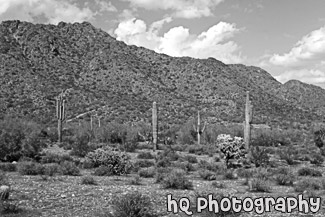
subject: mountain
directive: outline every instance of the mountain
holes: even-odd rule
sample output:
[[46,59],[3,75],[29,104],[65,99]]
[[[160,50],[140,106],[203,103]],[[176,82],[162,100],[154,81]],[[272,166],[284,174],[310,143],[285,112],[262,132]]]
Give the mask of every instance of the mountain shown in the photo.
[[97,113],[109,121],[127,122],[150,121],[152,101],[157,101],[159,109],[159,118],[163,123],[174,124],[183,124],[191,118],[200,110],[203,116],[209,123],[224,122],[236,122],[241,123],[244,119],[244,107],[246,91],[250,91],[250,98],[254,107],[254,122],[275,125],[284,125],[294,122],[306,123],[315,120],[320,120],[325,107],[321,95],[325,90],[305,84],[296,85],[294,81],[282,84],[277,81],[266,71],[257,67],[238,64],[227,65],[213,58],[203,59],[196,59],[188,57],[172,57],[149,50],[142,47],[130,46],[112,37],[107,33],[86,22],[72,24],[61,22],[57,25],[34,24],[15,20],[0,23],[0,99],[1,105],[0,109],[2,116],[9,114],[28,117],[44,123],[55,123],[55,99],[63,90],[67,103],[67,113],[68,119],[72,119],[79,115],[92,111]]

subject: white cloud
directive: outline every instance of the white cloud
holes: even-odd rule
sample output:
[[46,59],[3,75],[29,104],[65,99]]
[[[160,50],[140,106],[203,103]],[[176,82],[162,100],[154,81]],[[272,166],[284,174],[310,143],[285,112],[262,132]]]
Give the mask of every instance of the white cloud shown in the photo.
[[301,69],[299,70],[295,70],[287,71],[278,76],[275,76],[275,78],[279,81],[283,83],[287,82],[287,81],[295,79],[295,80],[299,80],[306,83],[313,84],[318,85],[316,84],[321,84],[325,82],[325,70],[311,69]]
[[204,58],[213,57],[226,63],[237,63],[242,62],[242,58],[239,52],[239,47],[235,42],[230,40],[233,36],[241,30],[236,28],[235,24],[220,22],[198,35],[190,34],[190,30],[181,26],[172,28],[161,36],[158,34],[164,24],[173,20],[169,17],[165,18],[165,19],[152,23],[148,29],[144,21],[135,19],[135,18],[121,22],[118,26],[114,33],[116,34],[118,40],[121,40],[128,44],[140,46],[173,56],[188,56],[196,58]]
[[87,7],[83,8],[79,8],[76,4],[71,3],[67,1],[57,0],[0,0],[0,20],[9,20],[16,19],[33,22],[37,16],[43,16],[47,19],[46,22],[56,24],[61,21],[70,22],[78,22],[87,21],[92,19],[95,13]]
[[117,9],[114,5],[113,6],[111,2],[108,2],[104,0],[95,0],[95,3],[100,7],[99,11],[102,12],[106,11],[111,12],[116,12],[117,10]]
[[207,16],[211,16],[212,14],[211,9],[214,9],[217,5],[223,1],[224,0],[158,0],[160,1],[154,0],[124,0],[130,2],[132,7],[139,7],[144,8],[148,10],[155,10],[160,9],[167,10],[171,10],[174,12],[173,15],[174,17],[191,18],[197,18]]
[[302,66],[311,62],[319,61],[321,59],[325,57],[325,26],[321,28],[312,32],[305,36],[298,42],[296,44],[289,52],[281,55],[279,54],[274,54],[269,60],[272,64],[277,65],[292,67],[298,66]]

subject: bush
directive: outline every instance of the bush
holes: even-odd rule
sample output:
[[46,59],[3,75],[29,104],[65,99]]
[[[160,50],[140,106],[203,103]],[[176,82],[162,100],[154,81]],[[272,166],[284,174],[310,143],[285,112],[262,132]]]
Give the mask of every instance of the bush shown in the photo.
[[125,142],[124,146],[123,146],[122,150],[127,152],[131,152],[131,153],[136,151],[137,147],[138,147],[138,143],[136,142]]
[[113,209],[114,209],[113,216],[116,217],[154,217],[158,216],[154,213],[152,206],[152,204],[149,197],[140,193],[141,192],[132,192],[124,195],[118,196],[112,201]]
[[174,189],[192,189],[193,187],[192,181],[191,183],[186,176],[185,171],[178,169],[174,169],[168,174],[166,174],[166,175],[161,182],[162,186],[167,189],[169,188]]
[[100,149],[98,149],[93,152],[88,153],[86,157],[86,160],[93,163],[94,167],[103,166],[105,166],[111,169],[113,175],[120,175],[124,174],[129,173],[131,169],[131,165],[130,158],[129,156],[122,153],[117,153],[112,151]]
[[195,164],[193,163],[198,163],[197,157],[195,156],[190,155],[186,155],[185,157],[185,161],[186,160],[190,163]]
[[213,162],[211,163],[205,160],[200,160],[198,166],[198,167],[202,169],[206,169],[214,172],[224,172],[222,171],[226,169],[224,168],[218,164],[217,164]]
[[0,170],[8,172],[13,172],[17,170],[16,164],[10,163],[0,163]]
[[291,186],[292,186],[294,181],[295,181],[295,176],[293,172],[288,168],[286,167],[282,167],[284,168],[279,168],[275,173],[275,180],[278,185]]
[[256,167],[260,167],[260,166],[264,167],[268,165],[269,163],[269,157],[265,149],[258,146],[253,147],[251,149],[251,159],[253,163],[254,163]]
[[146,168],[143,168],[138,171],[138,175],[141,177],[147,178],[151,178],[155,176],[156,172],[154,167],[150,167]]
[[320,182],[316,180],[309,179],[307,180],[301,180],[296,183],[294,187],[295,191],[298,192],[304,192],[306,190],[318,190],[322,189],[322,183],[320,183]]
[[135,175],[135,177],[134,175],[130,181],[130,184],[133,185],[141,185],[141,179],[139,175]]
[[200,177],[204,179],[205,180],[216,180],[216,177],[215,173],[212,172],[208,170],[204,169],[200,170],[199,173]]
[[3,185],[8,185],[8,178],[5,172],[4,172],[0,170],[0,186]]
[[84,176],[83,178],[82,176],[81,184],[90,185],[97,185],[97,183],[95,179],[91,176]]
[[41,132],[41,127],[37,124],[33,122],[15,118],[6,118],[0,122],[0,161],[18,161],[20,157],[26,156],[31,158],[35,158],[38,156],[45,144],[40,136]]
[[232,180],[237,179],[238,179],[238,177],[237,173],[234,173],[236,172],[229,170],[231,171],[226,171],[226,173],[224,175],[224,179]]
[[312,159],[310,161],[311,164],[314,164],[319,166],[323,164],[324,160],[324,157],[322,155],[318,154],[314,154],[312,157]]
[[271,183],[267,180],[260,178],[253,178],[251,181],[251,191],[258,192],[265,192],[270,193],[272,188],[271,187]]
[[165,177],[170,171],[171,170],[170,168],[160,167],[159,169],[159,166],[156,170],[155,181],[155,183],[161,183]]
[[113,172],[111,168],[107,166],[101,165],[103,166],[100,166],[97,168],[95,170],[93,174],[93,175],[98,176],[109,176],[113,175]]
[[311,168],[307,167],[303,167],[298,170],[298,175],[301,176],[309,176],[320,177],[322,176],[322,172],[318,170]]
[[292,147],[288,147],[284,150],[279,150],[279,153],[280,159],[284,160],[289,164],[287,165],[292,165],[296,164],[296,161],[295,160],[299,158],[299,151],[295,150],[297,149],[295,148],[291,146]]
[[134,165],[136,167],[144,168],[154,166],[155,164],[154,162],[147,160],[139,160],[135,162]]
[[188,162],[175,162],[174,164],[173,162],[173,167],[176,167],[182,169],[187,172],[194,171],[197,169],[190,163]]
[[41,156],[41,158],[40,163],[44,164],[51,163],[59,163],[63,161],[73,161],[73,158],[67,154],[62,155],[54,153],[48,152],[43,156]]
[[61,170],[63,175],[79,176],[80,175],[80,171],[78,167],[75,164],[75,163],[68,161],[64,161],[60,163]]
[[210,184],[215,188],[220,188],[221,189],[226,188],[226,184],[221,182],[215,181],[214,181]]
[[44,173],[44,168],[41,164],[33,162],[27,161],[25,162],[19,162],[17,165],[17,169],[19,174],[24,175],[43,175]]
[[152,152],[140,152],[137,156],[138,159],[154,159],[154,156],[150,153]]
[[89,152],[95,150],[93,149],[95,148],[90,145],[90,141],[94,138],[93,132],[89,129],[84,129],[82,130],[77,132],[74,138],[73,137],[73,142],[71,145],[72,149],[70,153],[72,155],[78,156],[81,157],[85,157]]
[[55,176],[53,175],[58,174],[62,173],[62,170],[60,165],[56,163],[51,163],[43,165],[43,174],[41,175],[51,176]]

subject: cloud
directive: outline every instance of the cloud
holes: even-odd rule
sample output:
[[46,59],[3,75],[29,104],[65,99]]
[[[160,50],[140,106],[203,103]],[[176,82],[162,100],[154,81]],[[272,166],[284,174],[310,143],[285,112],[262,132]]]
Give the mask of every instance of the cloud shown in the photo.
[[271,64],[290,67],[297,67],[312,63],[319,61],[325,57],[325,26],[321,28],[312,32],[305,36],[299,41],[295,45],[289,52],[281,55],[279,54],[274,54],[269,60]]
[[224,22],[220,22],[198,35],[190,34],[190,30],[182,26],[172,28],[161,36],[158,34],[164,24],[172,21],[172,18],[168,17],[150,24],[149,29],[145,22],[134,18],[121,22],[115,30],[114,32],[118,40],[124,41],[126,43],[132,45],[142,46],[160,53],[164,53],[171,56],[188,56],[196,58],[204,58],[213,57],[226,63],[238,63],[244,61],[239,52],[240,48],[235,42],[230,40],[236,34],[240,31],[234,24]]
[[108,11],[109,12],[117,12],[117,8],[113,5],[111,4],[113,3],[102,0],[95,0],[95,3],[100,7],[99,11],[102,12]]
[[292,79],[299,80],[306,83],[318,85],[325,83],[325,70],[306,69],[302,69],[300,70],[295,70],[287,71],[278,76],[275,76],[276,79],[281,82],[284,83]]
[[0,0],[0,20],[8,20],[17,19],[31,22],[35,21],[39,17],[45,17],[45,22],[49,23],[56,24],[61,21],[70,22],[78,22],[87,21],[92,19],[95,13],[87,7],[83,8],[79,8],[77,5],[67,1],[59,0]]
[[130,2],[132,7],[143,8],[147,9],[148,10],[155,10],[159,9],[166,10],[172,10],[173,12],[173,17],[189,18],[197,18],[201,17],[212,16],[213,15],[211,11],[211,9],[213,9],[224,0],[172,0],[174,1],[168,0],[158,0],[160,1],[152,0],[123,0]]

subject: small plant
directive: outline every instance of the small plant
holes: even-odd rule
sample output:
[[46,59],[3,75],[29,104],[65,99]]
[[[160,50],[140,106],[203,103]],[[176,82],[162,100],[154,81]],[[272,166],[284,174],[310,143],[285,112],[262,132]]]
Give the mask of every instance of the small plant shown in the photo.
[[307,176],[320,177],[322,176],[322,172],[318,170],[311,168],[307,167],[303,167],[298,170],[298,175],[301,176]]
[[164,188],[169,189],[167,188],[176,189],[192,189],[193,187],[193,185],[191,181],[190,182],[186,176],[186,172],[180,169],[174,169],[168,174],[166,174],[161,183]]
[[64,162],[60,163],[61,170],[63,175],[79,176],[80,175],[80,171],[78,167],[72,162],[68,161],[62,161]]
[[97,183],[95,179],[91,176],[84,176],[83,178],[82,176],[81,184],[88,185],[97,185]]
[[154,156],[150,153],[152,152],[140,152],[137,156],[138,159],[154,159]]
[[212,172],[208,170],[204,169],[200,170],[199,173],[200,177],[204,179],[205,180],[216,180],[216,177],[215,173]]
[[278,174],[275,174],[275,180],[278,185],[291,186],[292,186],[294,181],[295,181],[295,176],[294,174],[289,168],[285,167],[284,168],[280,168],[275,172]]
[[140,176],[136,174],[135,177],[134,175],[130,182],[131,185],[141,185],[141,180]]
[[269,157],[265,149],[258,146],[256,146],[251,148],[251,159],[253,163],[254,163],[256,167],[260,167],[260,166],[264,167],[268,165],[269,163]]
[[66,154],[62,155],[57,154],[48,152],[49,153],[47,153],[43,156],[41,158],[40,163],[44,164],[53,163],[59,163],[63,161],[73,161],[73,158],[70,156]]
[[135,162],[134,166],[137,167],[143,168],[150,167],[155,165],[154,162],[153,162],[149,160],[139,160]]
[[226,171],[226,173],[224,175],[224,179],[233,180],[238,179],[238,174],[231,170],[230,171]]
[[303,179],[305,180],[298,181],[294,186],[295,191],[298,192],[303,192],[307,190],[318,190],[322,189],[322,182],[321,184],[318,180],[308,179],[309,180]]
[[226,188],[226,184],[221,182],[215,181],[214,181],[210,184],[215,188],[220,188],[221,189]]
[[113,209],[114,209],[113,216],[116,217],[155,217],[158,215],[153,211],[152,204],[149,197],[140,193],[141,192],[132,192],[121,196],[117,196],[117,198],[112,201]]
[[17,170],[16,164],[10,163],[0,163],[0,170],[8,172],[13,172]]
[[189,163],[193,163],[194,165],[194,163],[198,163],[197,157],[195,156],[190,155],[186,155],[185,157],[185,161],[186,159]]
[[106,166],[102,166],[104,165],[100,166],[97,168],[95,170],[93,174],[93,175],[98,176],[112,176],[113,174],[113,173],[110,167]]
[[138,171],[138,175],[141,177],[147,178],[151,178],[155,176],[156,173],[155,168],[156,167],[149,167],[147,168],[142,168]]
[[322,165],[324,161],[324,157],[320,154],[314,154],[311,158],[310,163],[316,165],[320,166],[321,165]]
[[252,188],[249,190],[256,192],[265,192],[270,193],[271,191],[271,183],[267,180],[260,178],[254,178],[251,180],[251,184],[250,188]]
[[44,174],[44,168],[41,164],[29,161],[18,162],[18,167],[17,169],[19,174],[24,175],[37,175]]

